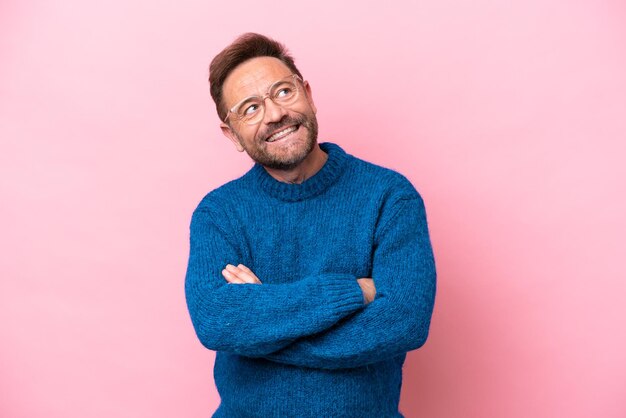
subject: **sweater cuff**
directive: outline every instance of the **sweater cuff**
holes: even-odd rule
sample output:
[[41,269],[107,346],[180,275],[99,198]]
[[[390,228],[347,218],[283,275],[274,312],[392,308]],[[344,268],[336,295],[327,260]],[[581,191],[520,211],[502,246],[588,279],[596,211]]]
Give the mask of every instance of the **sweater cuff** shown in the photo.
[[355,277],[349,274],[333,273],[326,273],[319,276],[317,285],[321,288],[322,294],[329,307],[336,316],[338,320],[355,311],[365,306],[365,300],[361,289]]

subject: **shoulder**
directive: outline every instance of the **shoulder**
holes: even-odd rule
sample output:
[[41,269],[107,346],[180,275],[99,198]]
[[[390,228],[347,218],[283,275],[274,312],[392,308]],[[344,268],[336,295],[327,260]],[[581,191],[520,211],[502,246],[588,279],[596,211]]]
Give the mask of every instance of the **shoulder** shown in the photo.
[[226,213],[235,201],[240,201],[251,194],[250,178],[250,171],[238,178],[230,181],[208,192],[199,202],[194,212],[207,212],[217,214]]
[[357,186],[362,187],[375,195],[381,196],[385,200],[389,199],[393,200],[412,199],[421,199],[419,192],[407,177],[394,169],[382,166],[351,155],[349,155],[349,166],[350,176],[348,176]]
[[236,238],[239,226],[233,215],[236,210],[236,202],[241,201],[241,196],[245,194],[245,190],[248,186],[247,183],[247,173],[239,178],[230,181],[208,192],[199,202],[191,215],[190,230],[192,236],[203,237],[198,239],[206,239],[209,230],[220,234],[231,243],[236,242]]

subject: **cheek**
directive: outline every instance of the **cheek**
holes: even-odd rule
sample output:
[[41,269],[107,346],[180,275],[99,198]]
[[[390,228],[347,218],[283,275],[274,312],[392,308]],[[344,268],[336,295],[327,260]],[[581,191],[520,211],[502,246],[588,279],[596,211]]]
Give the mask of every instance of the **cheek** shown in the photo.
[[247,127],[247,128],[243,134],[247,142],[253,142],[255,143],[259,141],[260,133],[261,135],[262,131],[260,128],[261,126],[259,123],[259,125]]
[[317,110],[315,105],[313,101],[307,98],[307,100],[310,110],[313,114],[316,114]]
[[306,102],[292,109],[292,110],[297,113],[308,117],[314,116],[316,114],[316,110],[315,106],[308,102]]

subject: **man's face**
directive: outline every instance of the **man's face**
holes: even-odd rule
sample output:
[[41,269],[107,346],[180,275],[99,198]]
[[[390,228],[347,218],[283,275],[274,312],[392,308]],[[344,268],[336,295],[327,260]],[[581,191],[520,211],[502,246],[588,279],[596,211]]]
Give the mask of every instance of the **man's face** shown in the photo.
[[[233,143],[240,152],[245,151],[255,161],[269,168],[285,170],[298,166],[312,152],[317,140],[317,130],[316,109],[312,99],[310,87],[307,82],[297,81],[299,92],[296,101],[284,107],[276,104],[267,97],[264,102],[265,110],[263,118],[258,124],[249,125],[239,120],[231,113],[229,117],[229,124],[221,124],[222,131]],[[223,100],[227,110],[249,96],[264,96],[274,83],[292,74],[288,67],[278,59],[271,57],[257,57],[244,62],[235,68],[228,76],[223,86]]]

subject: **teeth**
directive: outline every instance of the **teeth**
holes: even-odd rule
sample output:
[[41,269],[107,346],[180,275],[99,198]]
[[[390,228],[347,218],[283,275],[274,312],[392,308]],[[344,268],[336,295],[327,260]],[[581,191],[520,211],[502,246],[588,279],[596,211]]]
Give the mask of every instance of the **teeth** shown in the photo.
[[292,126],[278,132],[274,134],[267,139],[267,142],[272,142],[285,136],[292,132],[294,132],[297,128],[296,126]]

